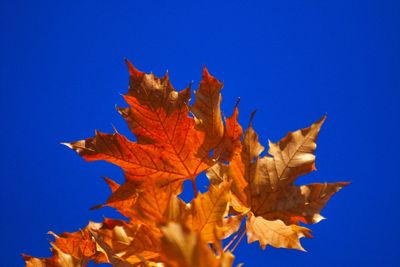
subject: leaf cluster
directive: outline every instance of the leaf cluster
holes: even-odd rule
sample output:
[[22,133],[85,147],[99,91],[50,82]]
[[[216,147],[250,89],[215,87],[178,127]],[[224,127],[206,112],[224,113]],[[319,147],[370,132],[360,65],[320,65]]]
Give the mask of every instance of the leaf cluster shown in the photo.
[[[222,115],[220,108],[222,83],[215,78],[204,68],[199,88],[195,93],[194,103],[190,106],[191,86],[179,92],[174,89],[167,74],[161,78],[139,71],[127,60],[130,77],[129,92],[123,96],[129,107],[117,108],[136,138],[133,142],[116,131],[111,134],[96,132],[94,137],[66,144],[87,161],[105,160],[122,168],[126,181],[121,185],[109,178],[104,178],[112,193],[104,204],[95,207],[110,206],[119,211],[128,220],[106,219],[101,223],[90,222],[85,228],[73,233],[52,234],[54,238],[51,249],[54,255],[50,258],[39,258],[23,255],[27,267],[84,267],[91,261],[98,263],[109,263],[117,267],[144,266],[218,266],[225,267],[232,266],[234,260],[233,251],[246,235],[248,243],[257,242],[264,248],[268,246],[304,250],[300,242],[301,237],[311,237],[311,230],[299,224],[315,224],[324,218],[319,214],[333,194],[348,184],[347,182],[327,183],[317,183],[299,186],[294,183],[297,178],[315,170],[315,158],[316,140],[325,116],[309,127],[289,133],[277,143],[269,142],[267,153],[263,156],[264,147],[260,144],[251,122],[244,132],[238,121],[238,105],[234,106],[233,114],[227,118]],[[185,180],[192,180],[195,197],[188,203],[179,197]],[[205,171],[211,185],[205,193],[199,193],[196,188],[196,176]]]

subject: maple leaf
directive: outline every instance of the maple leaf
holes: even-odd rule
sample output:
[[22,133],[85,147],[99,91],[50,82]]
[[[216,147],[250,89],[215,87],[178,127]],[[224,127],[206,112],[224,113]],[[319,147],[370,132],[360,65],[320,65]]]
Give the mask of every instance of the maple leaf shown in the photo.
[[189,220],[190,228],[195,231],[199,233],[202,239],[208,242],[212,242],[216,241],[216,228],[222,229],[224,221],[224,217],[227,215],[228,209],[229,193],[230,183],[224,182],[217,186],[211,185],[208,191],[203,194],[199,194],[196,198],[192,200],[191,205],[189,211],[190,215],[188,216]]
[[88,228],[99,246],[107,257],[107,262],[113,263],[113,266],[129,266],[149,260],[157,259],[159,257],[161,233],[158,228],[138,222],[132,221],[128,223],[120,220],[105,219],[103,223],[90,223]]
[[202,239],[207,242],[212,243],[218,241],[222,235],[234,228],[235,226],[231,221],[227,222],[224,217],[228,214],[229,201],[230,195],[230,183],[225,181],[217,185],[211,185],[207,192],[198,194],[190,203],[185,203],[183,200],[176,196],[172,197],[166,212],[165,220],[176,222],[184,225],[193,231],[199,233]]
[[155,181],[151,179],[143,182],[128,181],[121,185],[108,178],[104,178],[112,192],[111,196],[108,199],[105,204],[93,207],[92,209],[96,209],[105,206],[109,206],[114,208],[129,219],[139,220],[146,223],[153,224],[161,223],[165,222],[168,210],[172,197],[180,194],[182,187],[182,182],[169,183],[161,187],[157,185]]
[[308,228],[302,227],[295,225],[287,225],[280,220],[267,220],[260,216],[254,216],[251,212],[246,222],[248,240],[249,244],[255,241],[259,241],[261,246],[265,248],[267,244],[277,248],[292,248],[305,251],[304,250],[299,241],[300,238],[305,237],[312,237]]
[[73,267],[84,267],[92,260],[97,263],[103,263],[107,262],[104,254],[96,249],[96,243],[87,228],[71,233],[65,232],[59,235],[57,235],[51,231],[49,232],[55,239],[55,241],[51,243],[53,254],[51,258],[35,258],[24,254],[22,255],[25,260],[28,267],[62,267],[66,266]]
[[130,84],[128,92],[124,97],[130,107],[124,108],[117,108],[136,137],[137,142],[132,142],[117,132],[113,134],[96,133],[95,137],[66,144],[75,150],[85,159],[89,161],[98,160],[105,160],[122,167],[128,180],[156,179],[160,183],[166,183],[179,180],[194,179],[196,175],[213,165],[215,161],[209,156],[209,152],[220,144],[224,135],[224,127],[220,112],[220,105],[222,84],[209,74],[205,67],[203,73],[203,79],[197,92],[194,104],[191,108],[195,117],[189,116],[189,109],[188,102],[190,98],[190,87],[178,92],[172,87],[167,74],[162,78],[158,78],[152,74],[146,74],[137,70],[128,60],[127,62],[130,74]]
[[224,134],[221,141],[214,151],[214,157],[218,159],[220,162],[231,161],[237,149],[241,148],[240,140],[242,133],[242,128],[238,121],[238,117],[239,113],[238,109],[239,99],[236,104],[233,113],[229,118],[225,118],[225,127]]
[[[227,164],[219,163],[208,170],[207,175],[213,185],[225,180],[233,181],[231,187],[232,192],[231,205],[237,212],[248,213],[246,225],[247,230],[248,242],[258,240],[264,248],[267,244],[277,247],[293,248],[303,250],[299,242],[299,238],[311,236],[308,229],[295,225],[300,222],[307,223],[316,223],[323,218],[319,213],[333,194],[349,183],[344,182],[325,184],[312,184],[299,187],[293,184],[296,178],[315,170],[315,144],[320,128],[325,120],[325,116],[314,124],[307,128],[292,132],[276,144],[269,142],[269,155],[259,157],[264,148],[259,142],[257,135],[250,124],[244,135],[241,146],[237,149],[232,161]],[[274,237],[273,232],[279,235]]]
[[194,115],[196,123],[196,128],[206,133],[206,137],[202,146],[205,151],[209,151],[214,148],[219,144],[224,133],[224,127],[221,116],[220,104],[221,102],[221,95],[220,91],[223,85],[219,81],[209,74],[208,70],[204,67],[203,74],[203,79],[200,83],[199,89],[195,92],[196,98],[191,110]]
[[26,265],[26,267],[86,267],[88,262],[86,260],[84,261],[74,258],[67,254],[62,252],[58,249],[57,248],[53,248],[52,250],[53,254],[51,258],[36,258],[28,255],[22,254],[23,259],[24,258]]
[[83,230],[72,233],[65,232],[60,235],[56,235],[56,234],[50,231],[49,234],[53,235],[56,241],[50,244],[54,247],[66,254],[68,254],[78,259],[88,259],[94,257],[96,253],[96,245],[90,234],[87,229],[83,229]]
[[207,244],[207,243],[202,240],[200,235],[177,223],[170,223],[162,228],[163,235],[162,242],[162,254],[165,265],[169,267],[227,267],[232,266],[234,258],[232,254],[228,252],[218,256],[215,255]]
[[121,267],[129,267],[159,258],[161,231],[156,227],[132,220],[128,222],[106,218],[102,223],[98,223],[90,222],[88,226],[82,230],[72,233],[62,233],[60,236],[50,232],[55,238],[55,242],[51,242],[53,255],[51,258],[36,258],[22,254],[28,267],[63,267],[67,266],[74,267],[85,267],[91,259],[96,263],[110,263],[114,266]]

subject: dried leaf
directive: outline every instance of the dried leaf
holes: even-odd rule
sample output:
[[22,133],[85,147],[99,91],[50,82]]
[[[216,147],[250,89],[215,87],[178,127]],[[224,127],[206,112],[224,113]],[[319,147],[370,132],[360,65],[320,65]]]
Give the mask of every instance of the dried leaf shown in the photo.
[[177,222],[200,234],[201,238],[205,241],[211,243],[219,240],[219,236],[223,235],[224,229],[224,218],[227,214],[228,210],[228,205],[230,193],[229,188],[231,183],[224,182],[219,185],[211,185],[209,189],[206,193],[202,194],[201,193],[188,204],[187,204],[178,197],[173,198],[169,206],[167,218],[171,221]]
[[96,245],[87,229],[82,230],[77,232],[71,233],[65,232],[60,235],[57,235],[52,232],[48,232],[55,237],[55,242],[52,243],[53,247],[55,247],[59,250],[66,254],[68,254],[78,259],[92,258],[96,253]]
[[80,260],[75,258],[68,254],[64,253],[56,248],[52,249],[53,254],[51,258],[35,258],[28,255],[23,254],[22,257],[24,258],[26,265],[26,267],[86,267],[89,261],[85,260]]
[[207,242],[212,242],[216,241],[217,236],[216,230],[217,228],[222,229],[224,220],[224,216],[226,216],[228,211],[229,191],[230,183],[226,182],[222,182],[219,186],[215,186],[211,185],[208,192],[203,194],[199,194],[191,203],[190,215],[191,221],[191,228],[195,231],[200,234],[201,238]]
[[287,225],[283,222],[279,220],[271,221],[266,220],[260,216],[256,217],[250,213],[246,223],[248,242],[251,243],[258,240],[264,249],[268,244],[277,248],[291,248],[300,250],[304,251],[304,248],[300,245],[299,239],[305,236],[307,237],[311,237],[310,230],[306,228],[295,225]]
[[238,107],[236,106],[233,113],[229,118],[225,118],[225,127],[224,134],[221,141],[215,149],[214,153],[214,157],[218,159],[220,162],[224,162],[232,160],[232,158],[235,154],[237,150],[239,150],[241,146],[240,141],[242,134],[242,128],[238,121],[238,113],[239,115]]
[[205,70],[203,74],[203,78],[193,109],[194,113],[198,116],[197,121],[189,115],[189,108],[187,103],[190,97],[190,87],[180,92],[176,92],[169,81],[168,75],[158,78],[151,74],[145,74],[134,68],[132,64],[128,62],[131,79],[128,95],[123,96],[130,107],[118,109],[127,122],[129,127],[136,137],[138,142],[132,142],[118,133],[110,134],[105,134],[97,132],[95,137],[80,141],[66,144],[75,150],[85,159],[89,161],[98,160],[105,160],[124,168],[126,179],[131,180],[155,179],[164,184],[170,181],[189,179],[194,179],[196,175],[214,164],[214,162],[207,154],[221,142],[224,130],[219,108],[220,100],[220,89],[222,85]]
[[232,266],[234,256],[229,253],[225,254],[219,257],[215,256],[208,245],[201,239],[200,235],[177,223],[170,223],[163,227],[162,250],[163,260],[168,267],[227,267]]
[[166,218],[170,201],[172,196],[180,194],[182,187],[182,183],[178,182],[170,183],[160,187],[153,180],[149,180],[140,183],[133,181],[126,181],[122,186],[108,178],[106,180],[112,190],[112,194],[104,205],[100,205],[93,208],[98,208],[104,206],[108,206],[113,207],[126,217],[131,219],[140,220],[151,224],[163,222]]
[[95,239],[97,243],[107,255],[108,262],[112,263],[113,265],[128,266],[132,264],[140,263],[146,260],[151,260],[159,258],[161,232],[157,228],[137,222],[132,222],[128,223],[120,220],[113,220],[107,219],[102,223],[91,223],[88,227]]
[[[276,144],[270,143],[269,155],[262,157],[260,155],[264,148],[258,141],[258,136],[250,125],[244,135],[241,146],[229,164],[219,163],[208,170],[207,174],[212,184],[217,184],[223,181],[232,181],[231,189],[232,193],[230,204],[239,214],[250,210],[253,215],[248,217],[246,226],[248,235],[252,235],[249,241],[259,240],[262,246],[268,244],[278,247],[292,245],[287,248],[301,248],[300,244],[295,246],[291,243],[284,242],[280,244],[275,241],[270,243],[266,237],[271,234],[255,231],[267,231],[270,221],[278,221],[287,227],[275,227],[278,231],[282,230],[286,236],[288,229],[301,229],[295,226],[300,222],[307,223],[316,223],[322,219],[320,212],[333,194],[349,183],[343,182],[328,184],[314,184],[299,187],[293,184],[296,178],[315,169],[315,142],[322,124],[326,116],[308,128],[302,129],[289,134]],[[296,237],[293,233],[292,237],[299,239],[300,235]],[[274,227],[279,224],[275,222]]]
[[207,137],[202,145],[203,145],[204,150],[209,151],[217,146],[220,142],[224,134],[224,127],[221,116],[220,104],[221,102],[221,90],[224,85],[208,73],[208,69],[204,67],[202,76],[203,76],[199,89],[195,92],[196,98],[191,110],[195,117],[197,128],[206,133]]
[[325,218],[319,214],[333,194],[334,194],[350,183],[344,182],[339,182],[335,183],[330,183],[312,184],[300,186],[290,186],[284,191],[278,191],[271,193],[258,209],[257,214],[269,220],[274,220],[279,219],[283,221],[287,224],[298,224],[299,222],[311,224],[312,223],[317,223]]

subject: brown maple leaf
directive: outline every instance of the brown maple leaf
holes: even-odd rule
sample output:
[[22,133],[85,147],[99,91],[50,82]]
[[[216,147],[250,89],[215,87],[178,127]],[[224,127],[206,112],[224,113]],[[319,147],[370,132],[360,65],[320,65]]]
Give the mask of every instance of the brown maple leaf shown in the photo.
[[258,240],[264,248],[267,244],[277,247],[295,248],[303,250],[299,242],[299,237],[311,237],[309,229],[297,226],[298,222],[309,223],[315,223],[323,218],[319,213],[333,194],[349,183],[344,182],[325,184],[311,184],[298,187],[293,183],[297,177],[315,170],[315,142],[322,124],[325,120],[325,116],[308,128],[292,132],[276,144],[269,142],[269,155],[260,158],[260,154],[265,148],[259,143],[257,135],[250,124],[244,135],[241,146],[237,149],[232,161],[227,164],[219,163],[208,170],[207,174],[212,184],[217,184],[224,180],[232,181],[231,188],[232,192],[231,205],[238,213],[248,213],[246,224],[248,239],[249,243]]
[[209,189],[206,193],[197,195],[188,205],[182,200],[180,198],[176,197],[169,207],[168,214],[168,219],[185,225],[193,231],[198,232],[203,240],[210,243],[215,242],[219,239],[219,236],[223,235],[223,232],[228,230],[224,228],[224,218],[228,213],[228,204],[230,196],[230,183],[225,181],[217,185],[211,185]]

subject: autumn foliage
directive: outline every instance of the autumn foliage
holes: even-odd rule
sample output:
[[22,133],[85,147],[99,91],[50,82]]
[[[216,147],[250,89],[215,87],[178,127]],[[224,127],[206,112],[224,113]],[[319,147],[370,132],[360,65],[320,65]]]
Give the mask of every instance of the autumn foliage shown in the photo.
[[[84,267],[91,261],[98,263],[109,263],[118,267],[133,266],[233,266],[234,257],[232,253],[241,240],[246,236],[249,243],[258,241],[263,249],[268,245],[278,248],[287,248],[304,250],[300,242],[301,237],[311,237],[311,230],[301,225],[317,223],[324,218],[319,213],[334,194],[349,183],[345,182],[329,183],[317,183],[299,186],[294,183],[297,178],[315,170],[315,158],[316,140],[321,127],[325,120],[325,116],[307,128],[289,133],[277,143],[269,142],[267,152],[263,157],[264,146],[260,144],[251,122],[244,132],[238,121],[238,104],[234,107],[232,115],[228,118],[222,117],[220,108],[222,84],[204,68],[199,88],[195,93],[194,103],[190,105],[191,87],[178,92],[171,85],[168,74],[161,78],[139,71],[127,60],[130,77],[129,92],[123,96],[129,107],[117,108],[136,138],[135,143],[116,131],[111,134],[96,132],[94,137],[66,144],[87,161],[104,160],[123,168],[126,181],[121,185],[108,178],[104,178],[112,191],[106,203],[94,207],[110,206],[119,211],[128,220],[106,219],[101,223],[90,222],[85,228],[73,233],[52,234],[54,238],[51,249],[54,255],[50,258],[39,258],[23,255],[27,267],[57,267],[61,266]],[[192,180],[195,197],[188,204],[179,197],[185,180]],[[196,188],[196,176],[205,171],[210,183],[207,193],[199,193]]]

